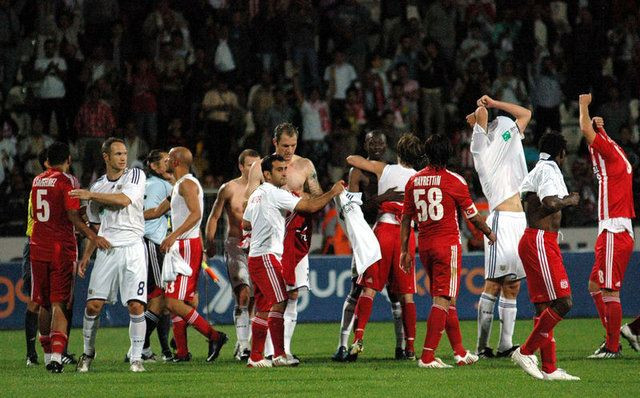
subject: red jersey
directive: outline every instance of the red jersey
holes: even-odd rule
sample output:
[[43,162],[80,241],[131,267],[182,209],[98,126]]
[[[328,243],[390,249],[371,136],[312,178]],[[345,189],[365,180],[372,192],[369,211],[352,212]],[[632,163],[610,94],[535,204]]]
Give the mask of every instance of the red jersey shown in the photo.
[[70,197],[68,191],[80,187],[76,178],[57,169],[49,169],[34,178],[31,191],[31,199],[33,206],[33,217],[35,222],[31,239],[31,256],[37,260],[50,260],[55,244],[61,244],[66,251],[76,251],[76,240],[73,225],[67,215],[67,210],[80,210],[80,199]]
[[632,187],[632,167],[621,148],[611,139],[603,129],[598,129],[595,139],[589,148],[591,156],[594,173],[598,179],[599,191],[598,210],[599,220],[604,220],[612,218],[627,218],[631,219],[635,217]]
[[446,169],[438,169],[428,166],[409,179],[405,189],[403,214],[417,219],[419,232],[419,246],[428,245],[444,240],[460,242],[460,234],[458,222],[458,207],[463,210],[467,218],[475,216],[478,212],[471,198],[467,184],[463,177]]

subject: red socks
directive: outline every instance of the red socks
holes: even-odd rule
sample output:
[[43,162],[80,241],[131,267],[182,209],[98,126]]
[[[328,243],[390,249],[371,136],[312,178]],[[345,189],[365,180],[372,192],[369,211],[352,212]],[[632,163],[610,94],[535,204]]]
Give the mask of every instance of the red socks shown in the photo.
[[218,333],[202,316],[200,316],[196,309],[192,309],[185,318],[186,322],[191,325],[203,335],[210,340],[216,340],[220,337]]
[[434,304],[431,309],[429,317],[427,321],[427,331],[421,359],[423,363],[428,363],[433,361],[435,357],[434,353],[439,343],[447,321],[447,312],[444,308]]
[[[370,316],[372,310],[373,302],[373,298],[372,298],[363,294],[358,298],[355,314],[357,321],[356,328],[354,332],[354,341],[362,340],[365,328]],[[415,311],[415,305],[414,308]]]
[[273,312],[269,312],[268,322],[268,326],[271,336],[273,346],[274,350],[273,358],[276,358],[280,356],[285,355],[284,346],[284,323],[283,314],[279,312],[275,312],[271,311]]
[[602,298],[606,307],[606,314],[607,322],[606,329],[607,333],[606,342],[606,349],[612,352],[617,352],[619,349],[620,331],[622,320],[622,309],[619,297],[611,296],[607,296]]
[[445,329],[452,348],[455,354],[456,355],[464,357],[466,355],[466,351],[462,344],[462,338],[460,328],[459,320],[457,315],[457,311],[455,306],[450,306],[448,311],[448,315],[446,321]]
[[537,324],[535,325],[533,330],[525,343],[521,348],[521,353],[525,355],[531,355],[541,347],[549,338],[549,334],[553,329],[557,323],[559,323],[562,319],[552,308],[548,307],[540,316]]
[[[556,346],[555,340],[553,337],[553,330],[551,330],[548,335],[549,335],[548,339],[540,346],[540,352],[542,363],[542,370],[548,374],[553,372],[557,369]],[[540,318],[535,316],[534,321],[534,328],[538,323]]]
[[183,358],[187,356],[188,352],[187,339],[187,334],[186,330],[188,325],[182,317],[178,316],[174,316],[172,319],[173,327],[173,333],[176,344],[176,356]]
[[66,346],[68,337],[65,333],[54,331],[50,332],[50,349],[52,353],[57,353],[62,354]]
[[408,351],[415,352],[414,344],[416,333],[416,321],[417,319],[416,306],[414,302],[402,304],[402,311],[403,323],[405,335],[405,349]]
[[39,338],[39,340],[45,354],[50,354],[51,352],[51,340],[48,334],[44,336],[42,334]]
[[602,324],[606,331],[607,329],[607,322],[605,302],[604,303],[602,293],[603,292],[599,291],[595,292],[589,292],[594,302]]
[[269,328],[267,319],[256,316],[252,319],[251,330],[252,334],[251,341],[251,360],[255,362],[262,360],[264,357],[263,353],[264,351],[264,347],[267,334]]

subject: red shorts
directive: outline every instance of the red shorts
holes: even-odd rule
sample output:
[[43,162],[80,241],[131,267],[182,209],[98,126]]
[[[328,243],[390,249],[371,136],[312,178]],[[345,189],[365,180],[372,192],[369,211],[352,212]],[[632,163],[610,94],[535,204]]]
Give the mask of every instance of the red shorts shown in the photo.
[[548,302],[571,295],[571,289],[558,243],[557,244],[558,233],[529,228],[526,229],[519,243],[518,251],[524,267],[527,278],[528,291],[531,302],[536,303]]
[[72,297],[74,264],[77,258],[77,252],[74,250],[63,249],[61,245],[55,245],[50,255],[49,260],[43,260],[41,256],[37,256],[37,250],[32,250],[30,255],[31,265],[31,300],[40,305],[45,307],[49,307],[51,303],[68,303]]
[[192,270],[191,276],[187,276],[179,274],[175,281],[169,282],[164,291],[165,297],[186,301],[193,301],[196,292],[202,261],[203,252],[201,239],[199,238],[184,239],[178,240],[179,244],[179,253],[190,266]]
[[429,290],[432,297],[438,297],[438,296],[455,298],[458,294],[462,267],[462,248],[460,242],[455,240],[444,242],[431,242],[428,244],[419,243],[419,253],[420,259],[427,274],[429,282]]
[[[370,266],[363,274],[359,276],[356,283],[361,286],[367,287],[380,292],[387,284],[388,291],[393,293],[402,294],[412,294],[416,292],[415,269],[415,264],[409,272],[405,272],[400,266],[400,225],[378,222],[373,231],[379,242],[381,250],[381,260]],[[415,254],[415,236],[412,229],[410,234],[409,243],[409,253]]]
[[253,257],[248,257],[248,263],[249,275],[252,283],[256,308],[260,312],[268,312],[274,304],[287,300],[286,286],[282,274],[282,265],[275,255],[269,254]]
[[299,281],[296,281],[296,268],[300,263],[308,254],[310,250],[312,231],[312,214],[304,214],[293,212],[287,219],[286,229],[283,246],[283,254],[282,258],[283,276],[287,286],[296,287],[301,287]]
[[595,260],[590,277],[590,281],[594,282],[604,289],[619,291],[621,287],[624,275],[626,269],[633,251],[634,241],[630,234],[626,231],[619,233],[613,233],[605,229],[597,238],[595,248]]

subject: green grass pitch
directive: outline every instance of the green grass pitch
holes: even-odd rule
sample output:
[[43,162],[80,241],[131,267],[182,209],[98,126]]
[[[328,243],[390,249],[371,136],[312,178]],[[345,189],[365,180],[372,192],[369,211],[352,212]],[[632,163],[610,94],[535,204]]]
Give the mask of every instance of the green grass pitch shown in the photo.
[[[164,363],[146,364],[147,373],[132,374],[123,360],[129,344],[127,328],[101,328],[96,341],[97,357],[89,374],[77,374],[70,364],[61,375],[48,374],[43,367],[26,368],[24,358],[24,331],[0,331],[1,346],[0,367],[1,376],[0,397],[108,397],[219,396],[256,397],[331,396],[366,398],[377,396],[494,397],[554,397],[637,396],[640,391],[640,353],[633,352],[623,340],[623,358],[618,360],[596,361],[585,359],[602,341],[602,328],[598,319],[570,319],[561,323],[556,329],[559,366],[582,378],[580,382],[543,382],[532,379],[507,359],[484,360],[472,366],[443,370],[418,369],[415,362],[392,360],[395,340],[392,323],[372,323],[368,325],[364,340],[365,350],[356,363],[333,363],[329,358],[336,348],[338,324],[299,324],[296,330],[293,343],[294,351],[303,361],[298,368],[249,369],[232,358],[235,335],[233,327],[228,325],[219,327],[232,338],[215,363],[205,363],[207,344],[196,331],[189,329],[190,349],[194,357],[191,363],[170,364]],[[467,348],[473,349],[476,335],[476,322],[466,321],[461,323],[464,343]],[[530,330],[533,322],[521,319],[516,325],[515,342],[523,342]],[[81,329],[73,329],[71,337],[70,351],[80,355],[82,348]],[[452,353],[445,333],[437,353],[445,362],[452,363]],[[424,338],[425,322],[419,322],[416,346],[420,347]],[[492,343],[495,348],[499,324],[495,322]],[[157,339],[154,334],[152,348],[158,353]]]

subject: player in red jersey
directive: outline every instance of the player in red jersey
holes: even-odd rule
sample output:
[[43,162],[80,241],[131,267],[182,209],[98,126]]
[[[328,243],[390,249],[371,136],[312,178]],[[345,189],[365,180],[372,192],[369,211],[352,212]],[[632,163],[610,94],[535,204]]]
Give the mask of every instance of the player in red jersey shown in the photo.
[[39,316],[40,341],[45,354],[51,354],[51,360],[47,365],[47,369],[54,373],[61,373],[63,369],[62,356],[68,339],[67,332],[68,317],[65,310],[72,294],[74,266],[77,259],[77,246],[74,227],[78,229],[99,247],[106,248],[110,247],[109,243],[103,238],[98,237],[82,220],[78,212],[80,208],[80,201],[69,196],[69,191],[78,187],[78,180],[68,173],[71,161],[68,145],[57,142],[52,144],[48,150],[48,161],[50,168],[33,179],[31,193],[31,199],[35,221],[30,242],[30,252],[32,280],[31,299],[40,306]]
[[588,144],[594,171],[598,181],[599,189],[598,212],[599,226],[595,249],[595,259],[588,285],[588,289],[594,301],[606,333],[606,342],[588,358],[597,359],[607,359],[620,357],[620,330],[622,322],[622,309],[620,301],[620,291],[625,271],[633,251],[634,243],[633,228],[631,220],[635,217],[632,186],[633,173],[631,165],[621,148],[605,132],[603,118],[590,119],[588,107],[592,98],[591,94],[579,95],[580,115],[580,128]]
[[409,249],[409,240],[412,220],[418,219],[418,247],[419,255],[430,281],[430,293],[433,298],[433,303],[427,324],[427,331],[421,358],[418,362],[418,366],[424,368],[451,368],[434,355],[442,334],[445,330],[454,351],[454,360],[458,366],[476,363],[479,357],[463,348],[459,322],[455,306],[462,266],[462,251],[458,221],[458,208],[462,209],[466,217],[485,234],[492,244],[496,239],[495,235],[479,214],[471,198],[467,184],[462,176],[445,169],[452,152],[449,139],[441,135],[432,135],[425,141],[425,151],[428,158],[428,165],[411,178],[406,185],[403,212],[401,223],[401,265],[405,271],[412,270],[415,255]]
[[[566,141],[560,133],[551,132],[543,135],[539,142],[540,159],[533,170],[527,175],[521,184],[520,189],[527,220],[527,227],[519,243],[518,252],[525,269],[530,300],[535,306],[537,315],[534,319],[534,328],[524,344],[515,350],[511,357],[513,361],[534,378],[548,380],[581,380],[571,375],[556,366],[556,348],[553,332],[555,325],[559,323],[572,307],[571,290],[558,243],[558,231],[561,221],[561,210],[566,207],[577,205],[580,197],[577,193],[568,193],[561,171],[566,155]],[[542,371],[538,367],[538,360],[534,353],[539,349],[542,360]]]

